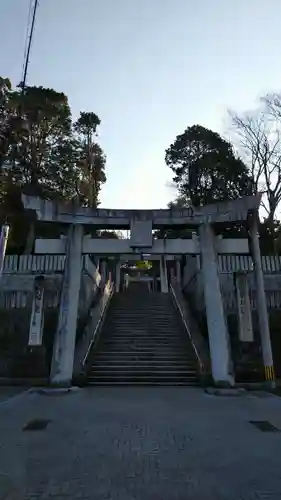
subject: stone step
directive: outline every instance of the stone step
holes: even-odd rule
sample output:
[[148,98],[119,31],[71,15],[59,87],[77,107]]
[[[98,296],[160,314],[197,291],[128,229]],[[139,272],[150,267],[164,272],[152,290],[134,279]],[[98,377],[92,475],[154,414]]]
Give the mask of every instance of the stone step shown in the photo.
[[132,322],[124,320],[121,321],[117,320],[114,322],[105,322],[103,330],[107,329],[111,330],[113,329],[118,332],[125,328],[127,331],[134,330],[145,330],[149,329],[153,332],[159,332],[168,330],[169,331],[173,329],[178,332],[185,331],[184,327],[176,322],[172,321],[163,322],[149,321],[147,318],[145,321],[143,320]]
[[133,325],[126,325],[128,324],[120,325],[111,325],[105,324],[103,328],[103,332],[113,332],[117,336],[122,335],[124,331],[127,335],[133,335],[135,332],[141,334],[143,333],[151,336],[156,335],[169,335],[173,333],[175,338],[180,337],[184,334],[186,335],[186,331],[184,328],[180,328],[176,325],[170,325],[168,324],[164,326],[160,327],[159,325],[143,324],[139,324]]
[[179,338],[174,339],[172,334],[165,337],[161,337],[157,338],[151,337],[149,335],[145,337],[137,336],[133,334],[128,336],[122,337],[115,336],[114,334],[108,334],[108,337],[105,333],[104,337],[99,339],[99,345],[108,344],[114,344],[118,343],[122,344],[127,343],[130,350],[133,344],[144,349],[146,348],[146,343],[151,344],[152,342],[155,346],[162,347],[166,347],[167,345],[171,346],[173,345],[177,348],[181,347],[186,350],[192,350],[192,346],[184,345],[189,343],[189,339],[183,336],[180,340]]
[[91,366],[100,368],[99,367],[116,368],[120,367],[128,368],[137,366],[141,367],[145,367],[147,366],[152,368],[150,369],[166,368],[168,369],[176,367],[178,369],[184,368],[193,369],[195,368],[195,361],[183,361],[185,360],[172,362],[169,360],[151,360],[147,359],[125,360],[124,359],[120,360],[116,360],[107,361],[103,359],[99,360],[93,359]]
[[191,383],[191,382],[195,383],[197,380],[197,375],[189,375],[191,376],[179,374],[174,375],[170,374],[148,375],[133,375],[119,374],[113,373],[115,374],[101,374],[93,376],[89,374],[88,379],[90,383],[100,381],[116,383],[117,382],[152,382],[187,382]]
[[163,299],[159,300],[148,300],[142,298],[131,300],[125,300],[125,299],[117,301],[112,301],[111,303],[114,307],[115,310],[120,309],[118,308],[125,309],[131,306],[132,306],[137,309],[142,309],[145,307],[164,309],[165,307],[169,309],[170,310],[172,310],[173,305],[170,301],[166,302],[165,300],[163,303]]
[[187,332],[184,327],[180,327],[175,323],[169,323],[163,324],[155,323],[147,321],[148,322],[138,322],[134,324],[130,324],[126,322],[122,323],[110,324],[105,323],[104,326],[103,331],[110,331],[114,330],[118,334],[122,333],[123,329],[124,330],[129,333],[134,331],[145,332],[150,331],[151,334],[156,333],[164,333],[174,331],[176,335],[177,333]]
[[157,349],[162,347],[164,348],[168,347],[172,348],[174,347],[183,349],[186,353],[189,349],[184,346],[182,348],[182,342],[167,338],[165,339],[143,339],[133,336],[125,339],[116,337],[110,338],[104,338],[98,345],[103,346],[128,346],[128,350],[132,350],[132,348],[137,349],[143,349],[155,347]]
[[128,364],[120,362],[121,363],[116,362],[116,364],[94,364],[87,369],[89,374],[95,373],[96,374],[104,373],[108,373],[112,374],[117,373],[141,374],[145,373],[150,374],[171,374],[180,373],[197,375],[198,371],[196,366],[193,364],[180,365],[174,364],[164,363],[157,365],[146,363],[139,363],[139,361],[135,361],[134,363]]
[[114,352],[118,352],[122,351],[127,352],[131,354],[144,354],[146,353],[151,355],[153,354],[157,356],[162,354],[165,355],[169,354],[170,355],[174,353],[175,355],[181,353],[185,356],[189,354],[194,357],[194,353],[189,351],[185,349],[179,344],[168,344],[168,343],[160,345],[156,343],[151,343],[144,346],[135,344],[127,345],[127,343],[115,342],[110,343],[102,342],[100,345],[100,349],[104,352],[110,350]]
[[120,311],[116,311],[110,315],[112,318],[121,317],[133,318],[138,317],[151,317],[157,319],[165,318],[172,319],[170,318],[175,318],[174,314],[170,311],[166,309],[162,311],[156,311],[144,309],[143,311],[136,311],[132,308],[129,313],[128,310]]
[[139,322],[135,324],[129,324],[124,322],[123,324],[119,324],[113,325],[104,324],[103,332],[107,331],[111,332],[112,331],[116,332],[117,335],[122,333],[124,330],[128,333],[133,333],[134,331],[142,333],[143,332],[149,332],[152,336],[154,332],[158,334],[162,333],[166,334],[170,332],[174,332],[176,338],[178,336],[182,333],[186,331],[183,326],[182,328],[175,324],[170,324],[168,323],[164,325],[155,324],[155,325],[148,322],[144,323],[145,322]]
[[164,295],[158,296],[153,296],[151,293],[150,295],[143,296],[145,295],[139,296],[133,295],[125,297],[123,294],[123,296],[119,296],[115,295],[112,300],[112,304],[116,305],[120,305],[120,304],[124,305],[134,303],[139,306],[144,303],[147,304],[152,304],[162,306],[166,304],[171,307],[174,304],[172,304],[169,296],[167,297],[162,296]]
[[177,340],[178,338],[181,342],[184,340],[188,341],[189,337],[187,333],[184,329],[179,329],[173,326],[169,327],[162,328],[152,328],[148,326],[146,327],[142,325],[141,326],[131,327],[127,327],[125,326],[117,329],[113,327],[109,328],[106,326],[103,330],[104,337],[105,336],[109,335],[115,338],[127,337],[129,339],[133,339],[134,337],[138,337],[142,338],[142,336],[149,338],[161,338],[161,336],[164,338]]
[[174,349],[157,349],[157,351],[153,349],[133,349],[125,348],[121,348],[124,346],[118,346],[113,350],[103,349],[104,346],[100,345],[100,349],[94,351],[95,358],[100,356],[109,355],[132,356],[139,356],[143,357],[148,356],[152,357],[157,356],[157,358],[166,357],[178,359],[182,358],[185,359],[195,359],[196,357],[194,351],[188,350],[182,348]]
[[125,367],[128,366],[150,366],[154,367],[161,366],[170,367],[168,366],[175,367],[182,366],[194,368],[197,367],[196,360],[192,359],[174,358],[152,358],[124,357],[113,357],[96,357],[91,360],[91,364],[95,366],[105,366],[109,367],[114,366],[118,366],[120,365]]
[[188,381],[177,381],[179,380],[173,381],[144,381],[112,381],[88,380],[88,385],[92,386],[103,387],[112,387],[116,386],[121,387],[126,387],[130,386],[135,387],[169,387],[167,386],[174,387],[179,386],[194,387],[199,386],[199,381],[195,380]]
[[171,313],[167,311],[165,311],[162,313],[160,312],[156,314],[153,313],[153,311],[133,312],[129,313],[125,311],[121,312],[120,310],[120,312],[110,315],[110,318],[114,319],[125,318],[132,320],[135,318],[145,318],[145,317],[154,319],[155,321],[158,320],[168,320],[175,319],[175,316]]
[[197,376],[193,377],[180,377],[182,376],[170,377],[172,376],[164,377],[162,376],[158,378],[154,377],[143,378],[145,377],[125,377],[121,378],[111,377],[88,377],[88,384],[98,386],[116,386],[120,385],[143,386],[177,386],[181,385],[188,386],[200,386],[200,383]]
[[135,310],[140,310],[149,309],[157,311],[158,310],[166,310],[164,309],[171,311],[173,306],[169,303],[157,302],[159,303],[148,301],[146,301],[141,299],[137,301],[127,301],[116,303],[111,303],[114,307],[114,311],[123,310],[131,311],[131,308]]
[[137,294],[133,292],[133,290],[132,289],[129,293],[127,292],[123,292],[115,293],[114,298],[114,300],[118,301],[119,300],[125,299],[129,300],[135,298],[135,297],[149,300],[159,300],[164,301],[168,299],[169,298],[169,294],[159,293],[158,291],[145,293],[142,291],[143,292]]
[[147,313],[145,312],[141,314],[133,314],[122,313],[111,315],[110,317],[106,318],[106,321],[111,321],[112,323],[117,321],[121,321],[136,322],[140,320],[150,320],[156,323],[157,322],[165,323],[170,321],[178,323],[179,322],[178,318],[175,318],[174,315],[167,313],[160,314],[155,315],[151,312]]
[[182,345],[184,338],[179,338],[174,336],[172,332],[158,337],[152,335],[146,334],[140,334],[140,335],[132,333],[129,335],[120,335],[112,333],[108,334],[109,335],[104,334],[104,341],[109,342],[120,342],[141,343],[144,347],[146,342],[152,342],[158,344],[156,345],[169,343],[178,344]]
[[154,349],[142,348],[144,349],[133,349],[125,348],[121,349],[122,346],[117,346],[113,349],[109,351],[108,349],[104,349],[104,345],[101,345],[99,351],[94,351],[95,358],[102,355],[127,356],[158,357],[156,358],[164,357],[173,358],[195,359],[195,354],[191,351],[187,351],[181,348],[175,349],[176,348],[170,349],[157,349],[157,351]]
[[113,297],[112,302],[112,304],[117,305],[117,306],[121,304],[124,306],[124,305],[131,304],[135,304],[139,306],[143,304],[150,304],[162,306],[167,303],[168,307],[172,305],[169,297],[157,296],[153,296],[152,294],[149,295],[143,296],[145,295],[139,296],[135,295],[127,296],[118,296]]
[[104,323],[104,328],[116,329],[117,331],[123,328],[132,329],[138,328],[140,329],[145,328],[149,328],[154,331],[155,330],[161,331],[164,329],[170,329],[175,328],[178,330],[184,330],[184,327],[180,325],[175,321],[163,321],[159,322],[154,320],[149,321],[149,319],[136,321],[132,322],[133,321],[128,321],[124,319],[124,320],[109,321]]
[[196,370],[197,366],[196,360],[188,360],[180,359],[171,361],[170,359],[166,358],[160,358],[162,359],[155,358],[151,359],[137,358],[114,358],[99,358],[95,360],[94,357],[89,363],[89,370],[91,365],[97,367],[102,366],[106,366],[109,368],[116,366],[121,366],[125,368],[130,366],[149,367],[173,367],[171,368],[183,367]]
[[185,346],[182,346],[182,342],[176,341],[172,338],[165,339],[160,340],[154,339],[146,339],[144,340],[132,337],[128,339],[124,339],[116,337],[110,339],[105,338],[100,341],[100,346],[105,346],[109,347],[110,346],[123,345],[126,346],[127,344],[129,349],[135,348],[136,349],[143,349],[155,347],[156,348],[165,348],[169,347],[171,348],[175,347],[176,348],[180,348],[184,349]]
[[178,361],[187,362],[193,362],[197,360],[194,355],[187,353],[168,353],[170,352],[164,353],[146,352],[124,351],[114,351],[110,352],[106,351],[96,352],[93,359],[97,360],[102,359],[114,359],[118,358],[123,359],[129,359],[136,360],[134,359],[153,360],[171,360],[171,362],[175,361],[180,362]]
[[111,301],[101,334],[89,360],[88,365],[89,383],[95,385],[194,385],[198,384],[197,362],[192,346],[183,326],[182,322],[169,294],[148,294],[137,293],[133,295],[129,293],[116,294]]
[[97,365],[99,366],[92,365],[90,372],[90,376],[94,376],[95,373],[102,374],[110,374],[121,373],[125,375],[139,375],[143,376],[156,375],[174,375],[179,374],[192,375],[196,376],[197,372],[195,368],[182,366],[168,366],[150,367],[149,364],[146,366],[141,366],[136,364],[128,366],[122,365],[113,365],[109,366]]
[[129,332],[132,331],[145,331],[149,330],[153,333],[154,332],[159,333],[173,330],[177,333],[186,331],[183,325],[180,325],[176,322],[169,322],[161,323],[147,320],[145,321],[128,322],[124,320],[125,321],[119,322],[121,321],[116,321],[115,323],[111,322],[105,322],[103,327],[103,331],[108,330],[110,331],[114,329],[118,333],[122,332],[124,329]]
[[130,343],[135,342],[145,344],[146,340],[148,342],[154,341],[158,345],[162,343],[178,343],[182,344],[185,339],[184,338],[175,340],[173,337],[173,332],[166,334],[165,336],[160,334],[153,336],[135,333],[126,335],[125,333],[119,336],[115,333],[110,332],[110,333],[104,335],[104,340],[111,342],[117,341],[130,342]]

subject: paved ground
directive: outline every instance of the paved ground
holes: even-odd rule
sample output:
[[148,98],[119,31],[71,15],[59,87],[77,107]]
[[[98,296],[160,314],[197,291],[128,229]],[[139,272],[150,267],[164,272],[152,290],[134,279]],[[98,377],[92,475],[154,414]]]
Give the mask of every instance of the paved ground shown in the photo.
[[[26,393],[0,406],[0,498],[28,500],[50,499],[139,500],[253,500],[281,499],[281,433],[264,433],[250,424],[249,420],[268,420],[281,428],[281,399],[276,397],[218,397],[205,395],[200,389],[180,388],[121,388],[107,389],[93,388],[81,390],[73,394],[55,396]],[[52,420],[44,431],[22,431],[23,426],[34,418],[42,418]]]
[[10,400],[12,397],[16,396],[21,393],[22,393],[28,389],[24,387],[20,387],[10,386],[12,387],[2,386],[0,384],[0,404]]

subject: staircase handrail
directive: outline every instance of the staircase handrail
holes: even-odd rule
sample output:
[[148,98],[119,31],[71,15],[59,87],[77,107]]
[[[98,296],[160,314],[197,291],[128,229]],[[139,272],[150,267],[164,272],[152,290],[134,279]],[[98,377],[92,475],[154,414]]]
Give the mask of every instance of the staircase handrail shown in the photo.
[[177,307],[179,311],[185,328],[191,342],[191,344],[195,353],[200,370],[202,373],[204,370],[204,364],[197,349],[192,336],[190,330],[188,326],[182,309],[179,303],[174,287],[171,282],[170,287],[170,289]]
[[108,282],[105,286],[105,290],[107,286],[109,289],[109,294],[103,305],[99,319],[95,327],[92,338],[82,362],[82,367],[84,367],[86,363],[88,357],[97,334],[104,318],[110,302],[112,297],[114,293],[114,283],[109,281]]

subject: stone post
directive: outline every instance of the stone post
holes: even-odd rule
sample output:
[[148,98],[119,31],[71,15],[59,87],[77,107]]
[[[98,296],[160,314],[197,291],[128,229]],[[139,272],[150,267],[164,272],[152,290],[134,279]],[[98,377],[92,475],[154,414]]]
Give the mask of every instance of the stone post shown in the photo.
[[120,260],[119,260],[116,265],[116,269],[115,286],[115,290],[118,294],[120,292],[120,288],[121,272],[121,264]]
[[258,220],[259,222],[258,212],[254,212],[249,219],[249,224],[251,243],[251,248],[253,261],[256,286],[256,290],[257,310],[259,329],[261,341],[263,361],[265,372],[265,379],[270,382],[270,385],[275,386],[275,378],[273,360],[271,342],[267,306],[263,275],[262,265],[259,242],[258,227]]
[[100,286],[103,291],[103,289],[106,283],[107,279],[107,261],[104,259],[103,258],[100,262],[100,269],[101,279]]
[[167,270],[166,261],[165,256],[162,255],[160,258],[160,272],[161,288],[161,292],[164,293],[168,293],[168,289]]
[[181,288],[181,264],[180,259],[177,259],[176,262],[176,279],[177,283]]
[[165,281],[167,285],[167,293],[169,290],[169,284],[168,267],[168,263],[167,258],[165,255],[163,260],[164,264],[164,269]]
[[70,386],[72,379],[75,344],[79,296],[82,267],[82,255],[83,229],[82,225],[70,225],[68,235],[66,242],[66,257],[60,305],[59,320],[54,342],[51,371],[51,383],[62,386]]
[[[195,294],[196,298],[195,300],[198,307],[199,309],[202,302],[202,291],[201,262],[201,254],[197,253],[195,257],[195,264],[196,262],[195,268],[197,273],[195,287]],[[196,247],[199,243],[199,238],[198,234],[194,231],[193,233],[192,231],[192,239],[196,245]]]
[[5,254],[6,252],[6,248],[8,240],[9,230],[9,226],[7,225],[3,225],[1,230],[0,237],[0,277],[1,277],[4,265]]
[[230,358],[230,351],[227,326],[224,312],[223,303],[220,286],[218,269],[217,264],[217,256],[215,248],[215,238],[213,230],[210,224],[201,224],[199,228],[200,243],[202,259],[202,273],[206,310],[209,340],[211,358],[212,372],[214,382],[218,385],[233,385],[234,381]]

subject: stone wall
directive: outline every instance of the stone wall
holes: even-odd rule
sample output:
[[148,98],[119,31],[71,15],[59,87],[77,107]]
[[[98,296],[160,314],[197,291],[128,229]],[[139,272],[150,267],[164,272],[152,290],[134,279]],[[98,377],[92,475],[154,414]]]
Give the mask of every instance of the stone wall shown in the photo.
[[[0,285],[0,377],[14,377],[18,378],[33,377],[48,377],[50,372],[53,343],[58,320],[61,286],[65,261],[64,256],[8,256],[5,260],[4,273]],[[43,273],[49,284],[44,296],[44,325],[42,345],[34,348],[28,347],[30,321],[31,315],[34,277]],[[85,322],[89,308],[93,299],[98,292],[99,273],[96,267],[88,257],[84,255],[79,302],[78,328]]]
[[[227,318],[235,376],[237,382],[257,382],[264,379],[264,372],[256,309],[256,289],[251,256],[244,256],[220,255],[218,261],[221,287],[225,311]],[[275,371],[277,376],[281,378],[281,336],[280,332],[281,310],[281,280],[280,257],[263,256],[262,261],[266,294]],[[200,326],[202,334],[207,338],[208,334],[206,320],[202,278],[200,268],[200,259],[195,267],[196,257],[188,257],[183,274],[184,293]],[[254,335],[254,342],[241,342],[238,337],[237,314],[238,316],[236,294],[234,280],[234,272],[246,270],[248,274],[248,280],[250,292],[250,300],[252,308],[252,316]]]
[[58,308],[44,307],[44,320],[43,343],[42,347],[38,348],[32,348],[28,346],[29,330],[31,311],[31,300],[26,308],[0,309],[0,377],[14,377],[18,378],[27,377],[48,377],[51,359],[53,340],[57,322],[58,312]]

